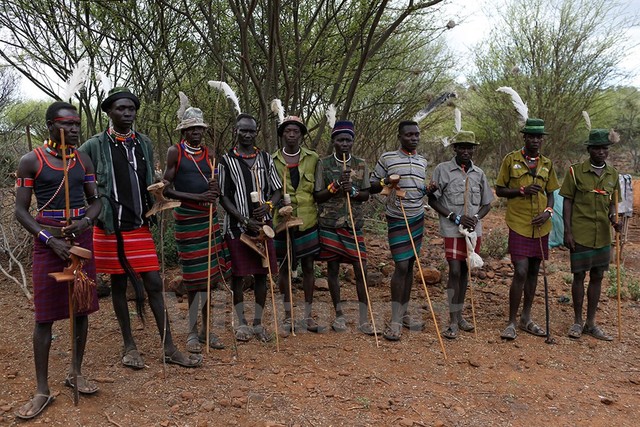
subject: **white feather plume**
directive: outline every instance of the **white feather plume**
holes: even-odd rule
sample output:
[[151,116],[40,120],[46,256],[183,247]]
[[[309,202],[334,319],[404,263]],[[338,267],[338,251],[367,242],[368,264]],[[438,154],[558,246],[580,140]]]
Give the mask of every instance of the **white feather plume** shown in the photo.
[[454,115],[455,127],[456,133],[459,133],[462,129],[462,124],[461,111],[457,108],[455,108],[454,111]]
[[443,145],[445,148],[449,146],[450,145],[449,138],[447,137],[441,137],[441,141]]
[[325,114],[326,114],[328,124],[331,130],[335,126],[337,111],[334,105],[335,104],[330,104],[327,109]]
[[64,101],[70,101],[73,97],[80,89],[84,87],[88,77],[89,69],[89,62],[85,59],[81,59],[76,65],[71,74],[65,85],[65,86],[60,95],[60,99]]
[[208,81],[208,84],[215,89],[223,93],[226,97],[228,99],[232,101],[234,105],[234,108],[237,114],[241,114],[242,112],[239,103],[239,101],[236,95],[229,85],[225,82],[219,81]]
[[446,102],[450,98],[457,97],[456,92],[445,92],[435,99],[430,102],[426,107],[421,110],[413,117],[413,121],[418,123],[421,121],[434,111],[441,105]]
[[585,121],[588,131],[590,131],[592,127],[590,117],[587,111],[582,111],[582,115]]
[[278,116],[278,125],[279,125],[284,122],[285,114],[284,108],[280,99],[273,99],[271,102],[271,111]]
[[178,120],[182,120],[184,114],[186,110],[190,105],[190,103],[188,97],[181,91],[178,92],[179,100],[179,107],[177,111],[177,114]]
[[496,90],[499,92],[502,92],[510,95],[512,99],[512,102],[517,112],[520,117],[519,120],[523,126],[528,118],[528,108],[516,91],[509,87],[500,87]]
[[111,80],[106,73],[100,72],[102,71],[97,71],[96,73],[96,77],[100,82],[99,86],[100,88],[103,92],[106,97],[113,87],[113,84]]

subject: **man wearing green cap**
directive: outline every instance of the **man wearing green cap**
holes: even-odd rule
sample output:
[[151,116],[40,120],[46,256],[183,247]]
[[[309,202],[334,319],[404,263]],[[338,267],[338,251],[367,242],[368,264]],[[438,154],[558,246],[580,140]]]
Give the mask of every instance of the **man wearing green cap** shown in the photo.
[[[149,227],[149,220],[146,216],[153,203],[147,188],[153,181],[154,166],[152,144],[148,137],[132,129],[140,104],[139,99],[126,88],[116,87],[109,92],[109,96],[101,103],[101,109],[109,116],[111,124],[107,130],[90,138],[77,150],[88,154],[95,166],[98,191],[103,203],[94,228],[94,252],[97,272],[111,274],[112,299],[114,310],[121,330],[124,347],[122,365],[135,369],[143,369],[145,364],[133,338],[126,292],[128,280],[132,281],[136,296],[136,308],[141,318],[144,308],[144,290],[148,294],[149,304],[161,336],[164,336],[164,360],[185,367],[197,367],[203,362],[200,355],[186,355],[178,350],[173,341],[162,293],[163,287],[155,245]],[[142,285],[138,277],[142,278]]]
[[474,325],[464,319],[462,315],[468,282],[467,247],[466,237],[461,233],[463,227],[470,233],[470,238],[476,237],[475,253],[479,253],[483,225],[480,221],[490,210],[494,197],[485,173],[471,161],[477,144],[474,132],[460,131],[455,137],[453,144],[454,158],[435,167],[431,186],[435,187],[429,198],[429,205],[439,213],[440,232],[444,239],[445,254],[449,267],[447,289],[450,319],[449,325],[441,334],[447,339],[457,339],[459,329],[469,332],[474,330]]
[[[312,332],[320,332],[323,328],[319,326],[311,315],[315,281],[314,270],[314,260],[320,249],[319,240],[317,206],[313,196],[316,168],[319,158],[317,153],[301,146],[303,138],[307,133],[307,128],[299,117],[289,115],[279,124],[277,132],[282,141],[282,148],[273,153],[273,161],[278,174],[283,180],[285,192],[282,200],[284,205],[292,207],[291,216],[303,219],[303,224],[289,231],[290,242],[286,243],[286,232],[282,231],[277,234],[274,240],[280,268],[278,280],[280,291],[284,295],[285,315],[283,331],[288,334],[292,328],[290,293],[287,286],[290,274],[287,261],[287,249],[290,245],[292,271],[296,269],[298,260],[300,260],[303,274],[303,284],[305,303],[302,328]],[[275,228],[285,220],[278,209],[274,216]]]
[[[424,322],[409,315],[408,309],[414,277],[414,266],[416,259],[413,248],[414,244],[418,254],[420,251],[424,229],[424,201],[427,172],[427,159],[416,152],[420,141],[420,130],[416,121],[401,121],[398,126],[398,141],[400,146],[398,150],[383,153],[377,163],[370,180],[371,193],[380,193],[387,187],[393,186],[405,192],[401,199],[393,190],[386,199],[385,211],[388,228],[388,240],[395,267],[390,283],[391,291],[391,321],[387,324],[383,334],[384,338],[394,342],[401,338],[402,328],[418,331],[424,329]],[[411,236],[407,230],[407,222],[411,231]]]
[[[546,332],[531,319],[531,310],[537,284],[540,264],[543,258],[548,260],[548,238],[552,225],[550,219],[553,213],[553,201],[552,192],[560,187],[551,159],[540,154],[545,132],[543,119],[528,118],[522,130],[524,141],[524,147],[507,154],[503,160],[496,182],[496,196],[507,198],[506,222],[509,228],[509,239],[508,248],[514,268],[514,274],[509,294],[509,323],[500,335],[503,339],[512,340],[516,338],[516,326],[523,331],[538,336],[545,336]],[[523,310],[517,323],[517,315],[523,293],[524,293]]]
[[[611,224],[618,231],[620,227],[617,221],[614,195],[620,195],[620,187],[617,170],[606,163],[610,146],[616,137],[606,129],[592,129],[589,135],[589,139],[586,143],[589,159],[571,166],[565,177],[560,193],[563,197],[564,244],[570,251],[571,270],[573,274],[572,294],[574,313],[574,324],[569,328],[568,337],[578,339],[584,333],[606,342],[613,339],[595,324],[595,319],[601,291],[601,285],[604,273],[609,268],[611,239]],[[584,297],[584,282],[587,270],[589,274],[589,283],[587,291],[587,319],[583,324],[582,310]]]

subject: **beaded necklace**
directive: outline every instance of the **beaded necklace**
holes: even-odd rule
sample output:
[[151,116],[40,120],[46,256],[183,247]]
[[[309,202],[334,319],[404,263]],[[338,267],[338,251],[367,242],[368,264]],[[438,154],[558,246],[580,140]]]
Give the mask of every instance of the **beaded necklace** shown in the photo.
[[181,147],[183,148],[185,152],[191,155],[200,154],[203,150],[202,146],[198,145],[199,146],[193,146],[189,144],[186,140],[182,139],[180,142]]
[[299,148],[297,152],[291,154],[286,152],[284,148],[284,146],[281,150],[282,154],[289,157],[294,157],[300,154],[301,152],[301,148]]
[[257,157],[259,150],[256,146],[253,147],[254,151],[254,153],[250,154],[243,154],[238,152],[238,146],[234,146],[232,150],[235,156],[236,156],[243,159],[251,159]]
[[[208,184],[209,180],[202,171],[198,163],[194,157],[194,154],[199,154],[203,153],[203,148],[200,146],[196,147],[190,146],[186,140],[181,140],[180,145],[185,152],[187,157],[191,159],[200,174]],[[190,151],[188,147],[193,149],[198,148],[194,151]]]
[[[45,141],[44,146],[45,151],[52,156],[58,158],[62,158],[62,153],[57,151],[61,144],[55,143],[57,142],[50,140]],[[76,152],[75,147],[71,146],[67,146],[67,152],[66,156],[69,160],[73,160],[76,156]]]
[[528,162],[536,162],[539,160],[540,156],[539,154],[535,157],[531,157],[526,154],[525,152],[525,148],[523,147],[521,150],[522,155],[523,155]]
[[108,129],[108,133],[115,141],[122,142],[130,141],[135,139],[135,134],[133,130],[129,130],[129,132],[125,134],[117,132],[116,130],[111,127]]
[[351,159],[351,155],[349,152],[349,155],[347,159],[343,161],[343,160],[338,158],[336,155],[335,150],[333,154],[333,155],[336,160],[337,161],[341,163],[346,163],[350,161]]
[[592,163],[589,165],[595,169],[602,169],[606,167],[606,163],[604,163],[600,166],[597,166]]

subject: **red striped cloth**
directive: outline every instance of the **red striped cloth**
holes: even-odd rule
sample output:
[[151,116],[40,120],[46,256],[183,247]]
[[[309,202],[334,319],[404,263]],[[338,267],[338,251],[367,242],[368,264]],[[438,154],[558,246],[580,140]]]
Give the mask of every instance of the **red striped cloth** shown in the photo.
[[[457,238],[446,237],[444,238],[445,250],[445,258],[448,260],[467,260],[467,252],[465,238],[461,237]],[[474,251],[479,254],[480,250],[481,242],[481,237],[478,237]]]
[[[320,227],[320,240],[321,250],[318,259],[322,261],[338,261],[342,263],[351,263],[358,262],[358,253],[354,237],[350,229],[344,228],[326,228]],[[358,244],[360,251],[360,255],[364,261],[367,259],[366,249],[362,230],[356,230]]]
[[[143,226],[135,230],[122,232],[122,236],[124,241],[125,256],[135,273],[155,271],[159,270],[159,265],[155,245],[150,231],[148,226]],[[106,234],[103,229],[94,226],[94,236],[93,240],[94,248],[94,254],[97,272],[109,274],[126,274],[118,259],[116,238],[115,234]]]

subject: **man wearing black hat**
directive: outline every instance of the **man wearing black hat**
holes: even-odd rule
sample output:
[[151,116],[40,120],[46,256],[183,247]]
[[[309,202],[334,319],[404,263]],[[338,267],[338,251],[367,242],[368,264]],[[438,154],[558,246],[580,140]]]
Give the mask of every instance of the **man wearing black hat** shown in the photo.
[[145,365],[132,336],[126,292],[128,278],[133,282],[136,293],[137,309],[141,317],[143,312],[144,294],[137,276],[141,276],[161,337],[165,332],[164,355],[166,362],[186,367],[197,367],[203,362],[199,355],[186,355],[177,350],[173,342],[162,294],[162,282],[159,272],[159,264],[146,213],[153,204],[147,188],[153,181],[153,160],[152,143],[148,137],[132,130],[133,125],[140,103],[137,97],[126,88],[118,87],[111,90],[108,97],[101,103],[101,108],[110,118],[111,126],[105,131],[92,137],[80,147],[79,151],[87,153],[95,165],[99,193],[103,201],[101,211],[94,228],[94,250],[97,272],[111,274],[112,300],[115,313],[121,329],[124,345],[122,363],[129,368],[142,369]]
[[[507,154],[503,160],[496,182],[496,196],[507,198],[506,222],[509,228],[509,251],[514,268],[514,274],[509,295],[509,323],[500,336],[511,341],[517,337],[516,326],[523,331],[538,336],[545,336],[546,332],[531,319],[531,310],[535,293],[540,265],[543,258],[548,260],[548,237],[551,230],[551,217],[553,213],[553,191],[560,187],[551,160],[540,153],[545,133],[543,119],[529,118],[522,130],[524,141],[524,147]],[[517,314],[524,292],[523,310],[517,323]]]
[[[278,175],[282,177],[286,191],[282,199],[285,205],[292,207],[291,216],[302,219],[303,224],[289,231],[292,258],[291,263],[294,272],[299,259],[302,267],[305,305],[302,328],[314,332],[319,332],[320,328],[311,314],[315,281],[314,270],[314,259],[320,249],[318,227],[318,215],[316,203],[313,196],[316,168],[319,157],[317,153],[301,146],[302,140],[307,133],[307,128],[299,117],[288,115],[278,127],[278,135],[282,141],[282,148],[273,153],[273,159]],[[281,293],[284,295],[285,315],[283,330],[286,334],[292,327],[290,295],[288,289],[289,270],[287,261],[287,251],[286,232],[282,231],[275,236],[276,251],[280,265],[278,281]],[[274,226],[278,226],[284,219],[277,210],[274,216]]]
[[[359,321],[358,328],[363,334],[371,335],[375,333],[367,314],[368,306],[364,281],[358,257],[357,244],[364,268],[366,273],[366,250],[362,228],[364,224],[364,215],[362,209],[362,203],[369,199],[369,173],[365,160],[352,156],[351,151],[355,136],[353,121],[337,121],[331,133],[334,153],[320,160],[316,172],[314,197],[318,204],[321,248],[319,260],[327,261],[327,272],[329,288],[336,314],[332,327],[337,333],[347,331],[347,322],[342,309],[340,296],[339,269],[340,263],[348,263],[353,266],[359,303]],[[351,204],[354,224],[351,224],[346,197],[351,198]],[[352,234],[355,225],[356,235]]]
[[[601,291],[601,285],[604,273],[609,268],[611,240],[611,224],[618,231],[620,227],[617,221],[614,195],[620,195],[620,187],[617,170],[606,163],[610,146],[615,139],[615,134],[606,129],[592,129],[586,142],[589,158],[585,161],[571,166],[564,179],[560,193],[563,197],[564,245],[570,249],[571,270],[573,274],[572,294],[574,313],[574,324],[569,328],[568,337],[578,339],[584,333],[606,342],[613,339],[595,324],[595,319]],[[584,283],[587,270],[590,279],[587,291],[587,319],[583,324],[582,311],[585,292]]]

